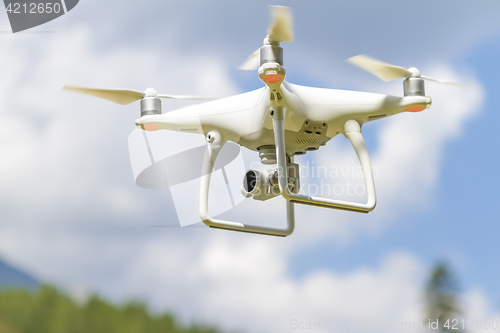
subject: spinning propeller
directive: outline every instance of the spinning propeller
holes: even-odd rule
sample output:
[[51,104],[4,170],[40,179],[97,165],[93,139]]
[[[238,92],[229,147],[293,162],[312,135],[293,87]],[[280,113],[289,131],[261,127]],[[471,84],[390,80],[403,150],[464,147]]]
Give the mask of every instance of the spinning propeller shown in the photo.
[[455,82],[445,81],[421,75],[419,70],[417,68],[413,67],[406,69],[402,67],[389,64],[383,62],[373,58],[366,55],[359,55],[349,58],[347,61],[354,65],[359,67],[371,73],[384,81],[389,81],[394,80],[400,78],[419,78],[432,81],[446,84],[461,85],[467,85],[467,84]]
[[[268,30],[268,35],[264,40],[264,46],[269,45],[278,45],[282,42],[293,42],[292,15],[289,7],[279,6],[271,6],[272,10],[272,20],[270,28]],[[259,48],[248,57],[248,59],[238,68],[244,70],[254,70],[259,68],[261,59],[261,48]],[[277,62],[282,62],[282,55],[273,54],[276,58]]]
[[122,105],[126,105],[131,103],[148,97],[155,98],[168,98],[173,99],[196,100],[206,100],[217,99],[212,97],[181,95],[171,95],[157,94],[156,90],[152,88],[148,88],[143,92],[127,89],[104,89],[80,87],[68,85],[66,85],[62,88],[65,90],[76,92],[100,98]]
[[[192,137],[192,133],[181,133],[174,131],[167,131],[145,132],[137,127],[129,136],[129,149],[133,173],[137,185],[143,188],[156,189],[164,189],[168,187],[173,198],[179,201],[187,196],[196,196],[198,192],[191,192],[192,183],[202,176],[202,167],[206,152],[206,142],[203,136],[187,139],[186,135]],[[161,114],[161,98],[188,100],[206,100],[217,99],[214,97],[210,97],[186,95],[170,95],[158,94],[154,88],[148,88],[144,92],[127,89],[105,89],[81,87],[65,85],[64,90],[85,94],[107,100],[122,105],[126,105],[140,100],[141,116],[156,114]],[[221,202],[216,208],[216,215],[233,208],[245,198],[240,195],[236,196],[240,185],[241,177],[245,170],[240,148],[237,144],[230,143],[225,145],[216,159],[213,172],[219,175],[226,183],[222,182],[222,188],[227,191],[231,197],[227,196],[227,200]],[[197,200],[176,207],[181,225],[186,226],[200,221],[197,209]],[[232,193],[226,188],[232,187]]]

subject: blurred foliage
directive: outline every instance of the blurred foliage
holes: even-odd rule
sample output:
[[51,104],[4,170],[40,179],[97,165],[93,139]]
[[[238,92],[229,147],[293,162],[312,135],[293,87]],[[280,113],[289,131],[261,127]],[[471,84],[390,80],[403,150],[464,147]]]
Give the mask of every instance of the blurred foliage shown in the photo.
[[[453,273],[446,262],[442,261],[442,262],[437,263],[432,272],[427,284],[425,296],[426,300],[428,318],[433,322],[439,320],[439,332],[445,332],[449,331],[449,328],[443,326],[448,322],[449,325],[453,319],[458,319],[460,315],[459,298],[459,289]],[[458,332],[455,328],[454,332]]]
[[132,302],[121,306],[114,305],[96,296],[91,297],[85,304],[80,304],[52,287],[44,285],[35,292],[23,290],[0,290],[0,333],[136,333],[143,332],[154,333],[158,332],[165,333],[219,333],[217,329],[200,325],[193,325],[187,326],[180,323],[170,314],[152,315],[143,303]]

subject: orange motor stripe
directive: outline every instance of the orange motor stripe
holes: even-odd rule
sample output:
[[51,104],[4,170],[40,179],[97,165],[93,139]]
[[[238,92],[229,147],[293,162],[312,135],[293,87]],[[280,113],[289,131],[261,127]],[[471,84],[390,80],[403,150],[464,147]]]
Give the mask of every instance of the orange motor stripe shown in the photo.
[[405,109],[405,111],[414,112],[418,112],[422,111],[426,109],[426,106],[418,105],[412,105],[414,106],[409,106],[409,107]]
[[141,126],[142,128],[143,129],[147,131],[156,131],[160,129],[160,126],[155,124],[146,124]]
[[268,83],[276,83],[282,81],[284,78],[284,76],[273,74],[269,75],[267,75],[263,77],[262,76],[262,81]]

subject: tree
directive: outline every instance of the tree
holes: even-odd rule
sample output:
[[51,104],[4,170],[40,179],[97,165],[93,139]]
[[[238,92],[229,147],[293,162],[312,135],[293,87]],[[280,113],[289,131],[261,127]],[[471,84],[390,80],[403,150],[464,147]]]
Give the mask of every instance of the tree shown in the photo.
[[[426,311],[429,319],[433,322],[438,321],[438,327],[440,332],[448,332],[451,328],[453,318],[458,320],[461,311],[459,305],[459,289],[455,278],[447,263],[443,261],[437,263],[434,269],[433,269],[425,291],[426,307]],[[448,320],[448,327],[445,326]]]
[[145,304],[138,302],[130,302],[120,305],[114,304],[94,295],[84,304],[79,304],[56,288],[44,285],[34,292],[10,289],[4,290],[0,289],[0,333],[140,333],[144,332],[151,333],[221,333],[218,329],[210,326],[193,323],[189,325],[181,323],[172,315],[168,313],[151,313]]

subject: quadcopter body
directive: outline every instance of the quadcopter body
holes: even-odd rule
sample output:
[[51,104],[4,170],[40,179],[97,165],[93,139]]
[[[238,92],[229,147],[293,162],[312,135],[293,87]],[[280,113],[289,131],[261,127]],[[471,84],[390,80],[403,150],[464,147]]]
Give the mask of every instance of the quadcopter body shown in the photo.
[[175,110],[159,115],[147,115],[137,119],[136,124],[149,131],[163,129],[184,132],[197,132],[200,124],[205,135],[212,131],[219,131],[222,141],[232,141],[254,151],[259,151],[275,144],[273,130],[273,108],[282,107],[287,110],[285,120],[285,138],[287,154],[302,155],[309,151],[315,151],[339,134],[345,134],[344,124],[351,119],[362,125],[367,122],[388,117],[406,111],[421,111],[430,106],[431,97],[421,96],[398,97],[372,93],[300,86],[284,81],[276,92],[266,87],[242,94]]
[[[294,203],[365,213],[372,211],[376,205],[375,186],[369,156],[361,131],[363,124],[404,112],[421,112],[431,105],[431,98],[425,95],[424,79],[447,83],[421,75],[418,69],[401,67],[387,64],[364,55],[352,57],[348,61],[370,72],[385,81],[403,78],[403,97],[363,92],[306,87],[285,82],[286,71],[283,65],[283,50],[279,43],[293,41],[289,8],[274,6],[273,11],[273,20],[262,47],[255,51],[240,69],[255,69],[265,87],[246,93],[190,106],[162,114],[160,98],[205,99],[204,97],[190,96],[158,95],[152,87],[143,92],[124,89],[99,89],[65,86],[66,89],[99,97],[121,104],[127,104],[141,99],[141,117],[136,119],[136,125],[147,131],[167,130],[205,135],[207,147],[201,170],[200,199],[199,215],[203,223],[213,228],[278,236],[289,236],[294,230]],[[229,140],[258,153],[262,163],[268,167],[262,170],[248,170],[243,177],[241,192],[244,197],[259,200],[266,200],[281,195],[286,199],[287,225],[284,229],[249,225],[237,222],[214,219],[208,214],[208,199],[211,176],[216,158],[224,145]],[[298,166],[294,161],[294,156],[317,150],[340,133],[349,139],[358,156],[365,180],[367,199],[365,203],[350,202],[300,193],[300,183]]]

